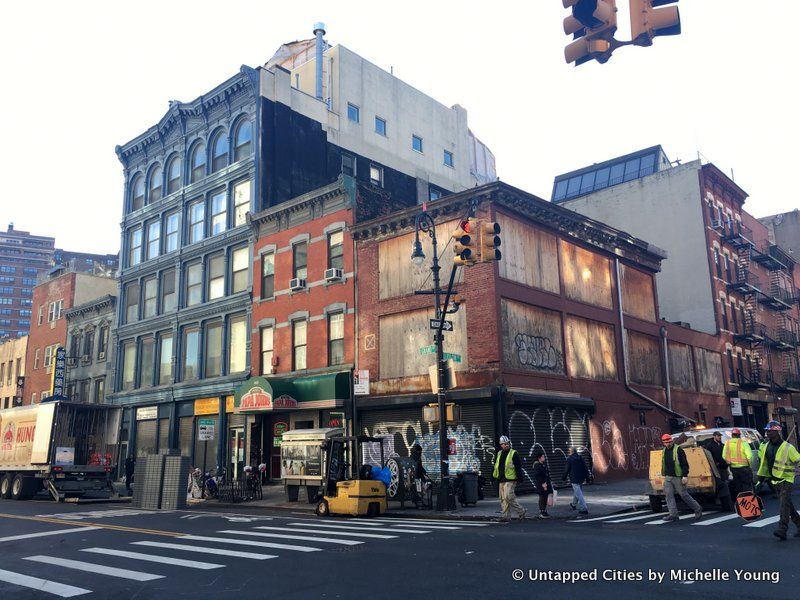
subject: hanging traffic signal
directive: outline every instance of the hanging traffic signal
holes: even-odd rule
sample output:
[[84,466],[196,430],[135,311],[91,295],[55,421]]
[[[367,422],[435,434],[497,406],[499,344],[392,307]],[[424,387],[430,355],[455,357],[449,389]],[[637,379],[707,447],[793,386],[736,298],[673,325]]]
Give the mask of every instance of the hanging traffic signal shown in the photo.
[[594,59],[601,63],[605,63],[609,59],[614,48],[612,41],[617,28],[617,14],[616,0],[562,0],[564,8],[572,8],[572,15],[565,18],[563,24],[565,34],[573,36],[574,41],[565,48],[565,59],[567,63],[573,63],[577,66]]
[[462,266],[471,266],[477,261],[478,257],[476,240],[476,236],[478,232],[477,224],[474,218],[470,218],[460,222],[458,227],[451,237],[455,240],[454,253],[454,264]]
[[501,251],[498,249],[501,244],[501,239],[499,235],[501,231],[500,225],[496,222],[482,221],[480,224],[479,242],[480,250],[480,262],[489,262],[501,259]]
[[631,34],[632,40],[635,45],[650,46],[654,37],[680,34],[681,30],[679,10],[677,6],[666,6],[662,8],[654,8],[669,4],[675,4],[679,0],[630,0]]

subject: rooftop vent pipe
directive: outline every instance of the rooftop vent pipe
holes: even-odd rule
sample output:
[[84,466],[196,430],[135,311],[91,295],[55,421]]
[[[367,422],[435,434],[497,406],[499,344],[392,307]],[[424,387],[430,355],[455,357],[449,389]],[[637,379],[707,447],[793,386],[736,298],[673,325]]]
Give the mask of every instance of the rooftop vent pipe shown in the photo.
[[320,22],[314,24],[314,34],[316,37],[316,99],[323,100],[323,52],[325,43],[324,42],[323,37],[325,33],[324,23]]

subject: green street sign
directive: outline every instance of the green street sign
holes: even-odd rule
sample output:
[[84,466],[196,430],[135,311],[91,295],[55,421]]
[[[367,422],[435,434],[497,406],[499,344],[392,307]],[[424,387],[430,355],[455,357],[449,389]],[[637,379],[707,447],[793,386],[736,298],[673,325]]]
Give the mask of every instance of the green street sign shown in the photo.
[[422,355],[436,354],[436,345],[431,345],[429,346],[421,347],[418,352]]
[[444,352],[446,353],[443,353],[443,359],[446,360],[452,360],[456,363],[461,363],[462,359],[461,355],[449,353]]

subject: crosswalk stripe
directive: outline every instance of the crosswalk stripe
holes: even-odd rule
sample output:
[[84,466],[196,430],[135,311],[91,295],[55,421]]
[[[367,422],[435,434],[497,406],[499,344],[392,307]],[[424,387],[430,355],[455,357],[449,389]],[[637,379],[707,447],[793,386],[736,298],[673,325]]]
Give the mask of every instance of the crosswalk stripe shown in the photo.
[[[421,534],[430,533],[429,531],[418,529],[383,528],[375,528],[360,526],[356,526],[332,524],[315,523],[314,526],[335,529],[353,530],[372,531],[394,532],[407,533],[419,533]],[[303,526],[309,522],[293,522],[289,524]]]
[[[413,523],[407,523],[405,526],[412,527],[423,527],[427,529],[438,530],[457,530],[461,528],[458,526],[433,525]],[[371,524],[367,521],[358,519],[347,519],[348,523],[352,522],[360,525],[363,524]],[[404,526],[400,524],[395,522],[389,522],[381,521],[376,523],[377,526],[384,525],[397,525]]]
[[427,524],[457,525],[467,527],[485,527],[491,525],[491,523],[468,521],[464,521],[455,519],[449,520],[423,519],[412,518],[380,517],[372,520],[384,522],[414,523]]
[[247,559],[264,560],[278,557],[275,555],[263,554],[217,548],[193,546],[189,545],[148,541],[140,541],[131,543],[137,545],[192,552],[227,556]]
[[165,556],[155,555],[105,548],[94,547],[82,549],[81,551],[107,555],[117,556],[139,560],[159,563],[198,569],[206,570],[222,568],[226,565],[198,561],[175,558]]
[[[650,521],[644,524],[646,525],[662,525],[675,521],[664,521],[663,518],[654,521]],[[694,518],[694,513],[689,513],[691,514],[683,515],[678,517],[679,520],[686,520]],[[705,512],[701,515],[704,516],[712,514],[715,514],[719,511],[708,511],[710,512]]]
[[640,510],[621,514],[619,513],[586,519],[582,519],[567,521],[570,523],[584,523],[596,521],[601,521],[616,518],[623,516],[623,517],[632,515],[641,514],[646,512],[648,514],[645,516],[651,516],[652,512],[649,510],[644,511]]
[[605,523],[621,523],[639,520],[650,519],[654,516],[651,512],[650,514],[639,515],[631,517],[620,519],[609,520]]
[[778,522],[781,516],[777,515],[770,517],[760,519],[760,520],[745,524],[744,527],[758,528],[763,527]]
[[317,541],[345,545],[356,545],[363,544],[363,541],[349,540],[345,540],[333,538],[308,536],[288,534],[278,533],[268,533],[234,530],[223,530],[216,533],[244,535],[262,537],[290,539],[309,541]]
[[339,536],[379,539],[394,539],[399,536],[393,535],[370,533],[361,533],[337,531],[333,532],[328,529],[298,528],[284,527],[259,526],[255,529],[264,530],[285,531],[289,532],[306,533],[314,533],[330,535],[332,532]]
[[728,520],[739,518],[739,514],[733,513],[735,514],[728,514],[718,517],[698,522],[692,524],[695,526],[706,526],[714,524]]
[[289,550],[303,552],[309,552],[320,551],[323,549],[314,547],[293,545],[281,544],[266,542],[228,538],[224,538],[208,536],[185,535],[178,538],[181,539],[199,541],[207,541],[225,544],[244,545]]
[[24,559],[49,565],[54,565],[77,570],[82,571],[138,581],[148,581],[165,577],[160,575],[112,567],[80,561],[50,556],[36,555],[34,556],[24,557]]
[[34,589],[38,591],[44,592],[64,598],[68,598],[85,594],[91,593],[91,590],[59,583],[52,581],[13,572],[0,569],[0,581],[20,586]]
[[100,529],[99,527],[71,527],[68,529],[64,529],[34,533],[10,536],[0,538],[0,542],[4,542],[32,538],[68,534],[76,533]]

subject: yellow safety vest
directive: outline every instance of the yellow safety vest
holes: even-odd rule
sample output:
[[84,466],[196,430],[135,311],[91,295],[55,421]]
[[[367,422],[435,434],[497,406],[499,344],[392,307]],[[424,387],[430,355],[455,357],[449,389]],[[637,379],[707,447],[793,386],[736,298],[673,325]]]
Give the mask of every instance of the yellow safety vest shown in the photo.
[[[678,445],[674,443],[672,450],[673,461],[675,474],[676,477],[683,477],[683,471],[679,461],[678,452]],[[665,447],[663,452],[662,459],[662,465],[661,474],[665,477],[666,467],[666,454],[669,450]]]
[[740,438],[732,438],[725,443],[723,450],[723,459],[733,468],[749,467],[752,454],[749,444],[744,440]]
[[794,467],[800,460],[800,454],[792,445],[783,440],[776,453],[772,470],[770,474],[766,457],[766,451],[768,442],[762,444],[759,450],[760,466],[759,465],[758,475],[764,477],[771,476],[775,482],[781,480],[794,483]]
[[[507,456],[504,469],[505,479],[508,481],[513,481],[517,479],[517,475],[513,460],[516,453],[515,449],[510,449]],[[499,464],[502,452],[497,454],[493,471],[493,476],[495,480],[499,478]]]

